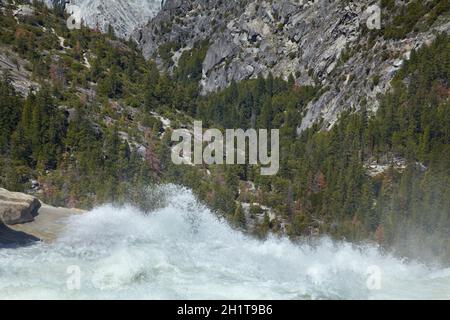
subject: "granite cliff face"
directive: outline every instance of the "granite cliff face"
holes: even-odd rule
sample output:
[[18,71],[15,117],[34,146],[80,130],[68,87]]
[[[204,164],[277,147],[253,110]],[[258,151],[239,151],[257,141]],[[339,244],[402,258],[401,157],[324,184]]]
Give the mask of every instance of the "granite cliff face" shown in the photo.
[[[418,22],[416,27],[401,37],[384,37],[370,31],[367,24],[374,22],[373,0],[317,0],[313,1],[295,0],[164,0],[44,0],[48,5],[65,4],[67,10],[93,28],[98,27],[105,32],[110,24],[118,36],[123,38],[134,37],[147,58],[154,58],[162,68],[166,68],[160,47],[168,48],[173,62],[169,68],[169,73],[173,70],[183,52],[193,48],[195,44],[205,40],[209,42],[207,54],[203,62],[202,78],[200,84],[202,95],[228,87],[231,82],[254,78],[261,74],[266,76],[271,72],[276,76],[288,77],[293,75],[298,85],[316,84],[322,87],[321,95],[306,108],[302,122],[298,127],[299,132],[322,120],[324,130],[333,125],[343,110],[358,109],[364,104],[370,111],[378,108],[378,97],[389,89],[392,78],[413,50],[432,41],[439,32],[450,32],[449,14],[445,14],[425,27]],[[391,9],[383,8],[380,23],[383,28],[394,18]],[[394,6],[404,8],[415,1],[390,1]],[[425,6],[434,1],[426,0]],[[420,14],[415,18],[419,20],[423,18]]]
[[352,108],[359,109],[363,104],[374,111],[378,106],[377,95],[386,92],[393,77],[411,51],[432,40],[438,32],[450,32],[449,20],[439,20],[430,27],[395,40],[381,37],[371,38],[367,24],[373,16],[370,7],[374,1],[292,1],[281,0],[275,1],[167,0],[158,14],[147,26],[134,35],[147,58],[153,57],[162,65],[158,48],[165,44],[173,44],[172,57],[175,66],[182,52],[191,48],[199,41],[209,40],[209,49],[203,63],[203,73],[201,88],[203,94],[223,89],[234,80],[239,81],[271,73],[288,78],[292,73],[298,85],[319,84],[323,87],[322,95],[308,106],[303,121],[299,126],[299,132],[322,118],[324,129],[333,124],[342,110]]
[[161,7],[162,0],[43,0],[47,5],[51,7],[55,5],[64,5],[68,13],[72,14],[79,22],[82,19],[85,24],[92,28],[98,28],[103,31],[108,31],[109,24],[112,26],[117,36],[121,38],[129,38],[132,33],[138,28],[143,26],[153,17],[157,14]]

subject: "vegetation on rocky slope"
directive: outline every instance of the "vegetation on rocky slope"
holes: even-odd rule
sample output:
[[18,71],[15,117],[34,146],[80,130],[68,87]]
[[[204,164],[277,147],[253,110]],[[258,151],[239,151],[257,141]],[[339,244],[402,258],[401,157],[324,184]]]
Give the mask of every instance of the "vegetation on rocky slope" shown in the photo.
[[[254,168],[248,167],[225,171],[223,180],[214,182],[226,188],[226,192],[218,188],[213,192],[224,192],[223,197],[234,195],[240,201],[254,203],[273,208],[279,218],[270,223],[270,228],[277,230],[282,228],[281,222],[288,222],[287,232],[294,237],[319,232],[356,241],[371,239],[383,245],[396,246],[402,254],[413,254],[449,256],[450,208],[450,115],[449,86],[450,36],[442,35],[431,45],[413,53],[392,83],[393,88],[382,100],[377,114],[371,114],[363,108],[360,112],[349,111],[342,114],[336,125],[330,131],[322,132],[319,124],[297,137],[295,127],[301,117],[304,106],[318,92],[314,88],[300,87],[271,78],[234,84],[223,92],[201,100],[197,116],[213,126],[218,123],[225,128],[238,124],[243,127],[281,128],[281,172],[276,177],[260,177]],[[238,180],[250,180],[255,182],[257,191],[247,200],[248,194],[239,194]],[[233,185],[233,193],[227,194]]]

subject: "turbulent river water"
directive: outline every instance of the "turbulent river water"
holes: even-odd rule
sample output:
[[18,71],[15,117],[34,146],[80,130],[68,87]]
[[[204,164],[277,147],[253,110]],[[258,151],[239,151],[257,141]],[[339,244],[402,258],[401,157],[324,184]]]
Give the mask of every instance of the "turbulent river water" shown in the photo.
[[337,243],[327,239],[320,240],[316,245],[294,244],[286,239],[270,239],[260,242],[232,229],[207,209],[199,205],[190,191],[175,187],[166,187],[168,194],[166,206],[147,215],[131,207],[118,208],[110,206],[100,207],[84,215],[71,217],[67,222],[67,228],[56,242],[49,244],[39,243],[29,247],[0,250],[0,299],[231,299],[450,299],[450,269],[425,266],[418,263],[404,261],[389,255],[381,254],[377,248],[369,246],[360,247],[345,243]]

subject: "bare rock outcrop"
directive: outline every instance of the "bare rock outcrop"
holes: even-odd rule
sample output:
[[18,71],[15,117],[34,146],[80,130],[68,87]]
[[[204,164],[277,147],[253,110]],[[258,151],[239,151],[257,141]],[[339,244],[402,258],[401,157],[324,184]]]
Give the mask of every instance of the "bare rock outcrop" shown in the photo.
[[41,206],[40,201],[36,198],[32,196],[27,195],[20,193],[10,192],[4,189],[0,188],[0,221],[8,225],[12,225],[30,222],[32,222],[37,215],[38,215],[38,211]]
[[[406,34],[399,39],[380,36],[372,40],[367,25],[370,15],[371,0],[343,1],[250,0],[234,1],[208,0],[166,0],[161,10],[147,26],[134,35],[146,57],[153,58],[164,68],[165,60],[161,58],[159,48],[163,45],[171,46],[173,64],[169,70],[174,69],[182,52],[193,48],[195,44],[205,40],[209,41],[208,51],[202,65],[201,93],[206,94],[224,89],[232,82],[256,78],[260,75],[266,76],[270,73],[286,78],[293,75],[298,86],[313,85],[321,87],[320,95],[301,111],[304,116],[298,127],[299,133],[320,121],[324,129],[330,128],[336,121],[340,113],[346,110],[359,110],[363,105],[370,111],[376,111],[379,105],[378,97],[389,91],[391,81],[405,60],[409,59],[411,52],[430,42],[441,32],[450,33],[450,22],[447,18],[439,19],[431,25]],[[384,10],[381,25],[385,26],[396,13]],[[404,6],[410,1],[406,1],[400,6]]]
[[155,16],[160,9],[162,0],[43,0],[49,7],[60,6],[65,6],[66,12],[72,15],[75,19],[92,28],[97,28],[104,32],[108,31],[109,25],[113,28],[116,35],[120,38],[127,39],[138,28],[146,24],[151,18]]
[[28,245],[38,241],[50,242],[55,240],[65,229],[68,220],[71,216],[83,214],[84,210],[53,207],[42,203],[35,197],[21,193],[11,192],[4,189],[0,188],[0,248],[5,248]]
[[29,95],[30,90],[36,90],[40,88],[40,85],[36,82],[32,80],[32,76],[31,72],[27,70],[26,66],[28,62],[22,58],[16,53],[10,49],[6,47],[0,47],[0,76],[8,75],[15,90],[23,96]]

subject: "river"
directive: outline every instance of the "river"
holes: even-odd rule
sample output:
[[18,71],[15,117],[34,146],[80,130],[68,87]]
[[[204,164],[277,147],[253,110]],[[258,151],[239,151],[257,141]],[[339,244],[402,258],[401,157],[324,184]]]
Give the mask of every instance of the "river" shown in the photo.
[[388,254],[382,254],[375,246],[357,246],[324,238],[315,245],[305,244],[294,244],[286,239],[271,238],[265,241],[256,240],[232,229],[206,208],[198,204],[195,197],[189,190],[167,186],[168,196],[165,206],[147,215],[132,207],[103,206],[83,215],[69,218],[64,232],[54,243],[39,243],[28,247],[0,250],[0,299],[450,299],[450,268],[432,267],[415,262],[407,262]]

